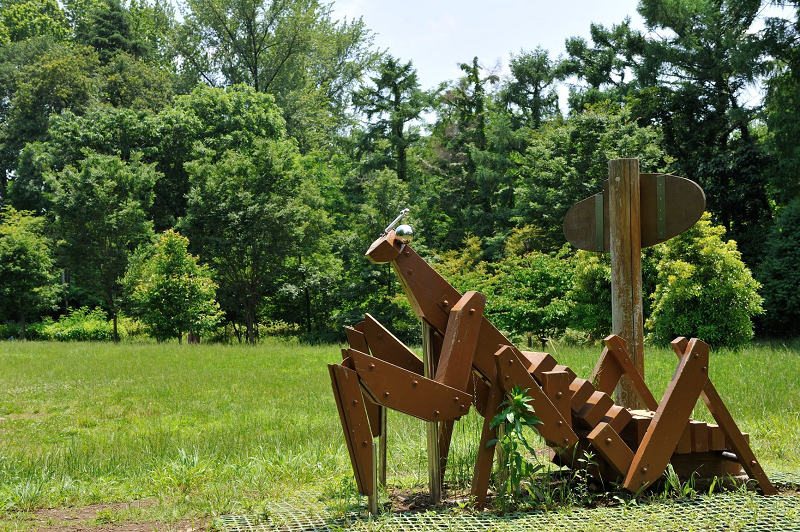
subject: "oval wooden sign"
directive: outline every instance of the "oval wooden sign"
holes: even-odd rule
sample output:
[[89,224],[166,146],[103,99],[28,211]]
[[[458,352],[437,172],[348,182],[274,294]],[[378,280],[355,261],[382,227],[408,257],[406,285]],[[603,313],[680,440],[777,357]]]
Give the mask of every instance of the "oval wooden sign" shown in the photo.
[[[641,248],[648,247],[665,241],[683,232],[694,225],[701,217],[705,209],[706,199],[702,188],[696,183],[686,178],[663,174],[640,174],[640,204]],[[576,248],[591,251],[609,251],[609,221],[608,182],[604,180],[602,192],[581,201],[572,206],[566,214],[563,225],[564,234],[568,242]]]

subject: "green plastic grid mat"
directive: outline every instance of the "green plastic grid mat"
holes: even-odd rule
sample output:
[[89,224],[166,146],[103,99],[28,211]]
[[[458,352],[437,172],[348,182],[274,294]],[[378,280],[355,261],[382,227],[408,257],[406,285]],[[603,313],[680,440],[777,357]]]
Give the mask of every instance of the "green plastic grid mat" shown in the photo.
[[[413,532],[430,531],[466,532],[490,530],[500,532],[574,530],[579,531],[626,532],[647,530],[670,531],[702,530],[725,531],[800,531],[800,494],[795,492],[773,497],[765,497],[752,493],[729,492],[686,500],[652,502],[592,509],[576,508],[508,514],[501,516],[489,513],[471,513],[460,510],[441,510],[416,513],[388,513],[372,518],[364,512],[337,518],[314,502],[300,500],[267,504],[263,516],[222,516],[216,520],[217,528],[226,532],[318,532],[398,530]],[[800,485],[800,475],[771,475],[775,485],[796,490]]]

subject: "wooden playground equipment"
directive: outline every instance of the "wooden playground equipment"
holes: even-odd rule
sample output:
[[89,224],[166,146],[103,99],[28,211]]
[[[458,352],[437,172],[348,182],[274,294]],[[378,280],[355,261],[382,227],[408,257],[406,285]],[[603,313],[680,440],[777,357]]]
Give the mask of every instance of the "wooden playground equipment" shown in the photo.
[[[329,365],[331,381],[359,493],[369,496],[371,512],[377,512],[378,483],[386,483],[386,408],[399,411],[427,422],[429,484],[432,502],[438,504],[454,423],[473,406],[484,419],[470,493],[476,507],[485,505],[495,448],[486,444],[497,436],[490,423],[507,393],[515,387],[526,390],[540,423],[535,426],[552,451],[553,461],[570,467],[587,449],[596,453],[597,465],[589,467],[589,474],[604,481],[619,481],[626,490],[636,493],[660,479],[670,462],[680,477],[696,471],[701,477],[735,475],[744,470],[766,496],[777,493],[749,446],[748,436],[742,433],[708,377],[709,346],[697,339],[676,338],[671,344],[679,359],[677,368],[660,403],[650,394],[627,341],[617,334],[608,336],[601,356],[589,380],[581,378],[547,353],[520,351],[484,317],[485,296],[477,292],[459,293],[410,247],[411,230],[407,225],[393,229],[403,212],[365,254],[373,263],[391,263],[414,311],[423,324],[423,355],[421,359],[369,314],[357,326],[346,329],[350,348],[343,350],[343,363]],[[690,227],[700,215],[687,211],[694,220],[670,225],[655,220],[656,244]],[[689,186],[668,175],[666,181],[654,175],[655,188],[667,197],[679,187]],[[702,398],[717,424],[693,421],[690,417],[698,399]],[[611,210],[612,263],[614,239],[613,205],[604,209],[602,198],[585,200],[608,218]],[[603,235],[604,219],[579,208],[579,215],[595,221],[592,230]],[[588,235],[589,246],[608,250],[609,239]],[[646,409],[626,408],[627,404],[615,404],[612,395],[643,405]],[[655,206],[676,217],[668,201],[654,200]],[[627,379],[627,387],[620,394],[620,380]],[[639,178],[637,162],[633,179]],[[648,230],[642,229],[642,243]]]

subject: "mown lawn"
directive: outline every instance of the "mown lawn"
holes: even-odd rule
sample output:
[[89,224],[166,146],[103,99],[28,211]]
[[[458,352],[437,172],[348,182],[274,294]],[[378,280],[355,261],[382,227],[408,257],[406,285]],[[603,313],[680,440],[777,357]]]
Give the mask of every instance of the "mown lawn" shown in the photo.
[[[38,509],[146,499],[155,502],[136,509],[111,509],[103,516],[106,522],[133,520],[167,522],[224,514],[259,511],[266,503],[306,492],[333,501],[352,495],[352,476],[325,364],[340,360],[339,346],[311,347],[288,342],[269,341],[252,348],[247,346],[1,342],[0,350],[0,530],[36,528],[31,512]],[[769,471],[800,471],[800,352],[790,347],[759,345],[738,353],[712,350],[710,376],[741,427],[751,434],[751,446]],[[426,478],[423,423],[392,412],[389,419],[389,484],[401,489],[424,489]],[[457,425],[448,482],[454,485],[469,480],[480,422],[473,414]],[[671,351],[650,348],[647,352],[646,379],[659,399],[678,361]],[[552,353],[582,376],[589,376],[601,349],[553,346]],[[696,408],[696,418],[711,420],[703,406]]]

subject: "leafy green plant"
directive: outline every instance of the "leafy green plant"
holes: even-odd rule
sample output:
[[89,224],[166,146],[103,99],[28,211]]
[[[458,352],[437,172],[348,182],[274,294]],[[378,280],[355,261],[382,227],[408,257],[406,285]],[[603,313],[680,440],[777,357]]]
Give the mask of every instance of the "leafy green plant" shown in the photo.
[[502,411],[495,415],[490,424],[490,428],[500,428],[499,437],[488,441],[487,446],[500,444],[500,468],[501,472],[498,490],[498,497],[501,505],[518,503],[523,481],[530,478],[545,467],[528,459],[526,452],[533,457],[537,456],[535,451],[527,439],[524,432],[526,428],[536,431],[535,425],[541,423],[530,404],[531,398],[527,395],[527,391],[515,386],[507,396],[501,405]]
[[722,241],[726,229],[711,223],[710,215],[706,213],[696,225],[682,234],[658,246],[655,253],[658,259],[658,282],[653,298],[653,311],[646,323],[651,339],[658,343],[667,343],[677,336],[696,337],[716,347],[741,348],[753,337],[752,317],[762,313],[762,300],[757,291],[760,286],[742,260],[734,240]]

